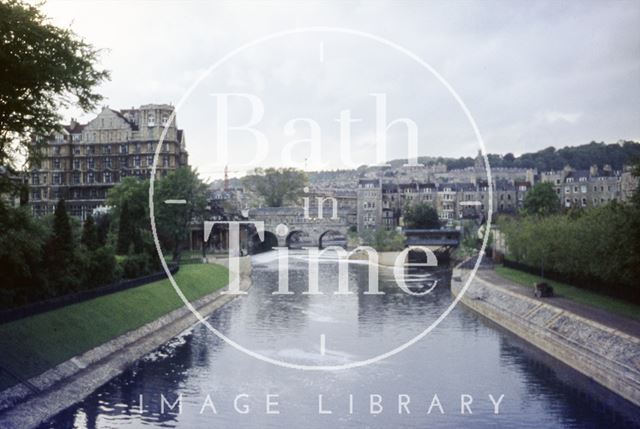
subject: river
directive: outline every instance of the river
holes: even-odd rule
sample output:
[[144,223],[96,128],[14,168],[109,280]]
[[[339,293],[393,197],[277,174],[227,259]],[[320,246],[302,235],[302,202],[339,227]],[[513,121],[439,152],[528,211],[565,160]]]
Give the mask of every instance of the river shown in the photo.
[[[226,427],[261,428],[359,428],[363,427],[454,428],[640,428],[639,411],[560,363],[533,348],[460,304],[426,337],[391,357],[365,366],[335,371],[308,371],[273,365],[242,353],[199,324],[141,360],[88,397],[43,424],[41,428],[203,428]],[[348,265],[351,295],[337,295],[338,264],[327,257],[318,265],[322,295],[302,294],[308,287],[308,259],[300,252],[292,252],[288,270],[291,295],[271,295],[277,289],[278,263],[274,252],[253,256],[253,285],[248,295],[238,298],[209,317],[210,324],[244,347],[269,358],[295,365],[347,365],[374,357],[404,344],[437,319],[453,300],[448,285],[450,271],[445,269],[408,275],[409,280],[439,282],[426,296],[411,296],[398,288],[389,269],[380,269],[381,295],[367,295],[367,267],[363,262]]]

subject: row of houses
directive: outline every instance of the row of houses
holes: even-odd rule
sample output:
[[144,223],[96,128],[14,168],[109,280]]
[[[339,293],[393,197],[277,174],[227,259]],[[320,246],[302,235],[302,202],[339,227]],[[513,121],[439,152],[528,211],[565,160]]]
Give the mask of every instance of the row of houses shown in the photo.
[[498,172],[492,183],[492,199],[490,203],[488,181],[484,178],[482,168],[478,166],[473,177],[471,170],[465,170],[464,178],[471,181],[450,181],[450,176],[441,176],[432,181],[413,182],[411,183],[395,181],[389,177],[396,175],[381,174],[378,178],[361,178],[358,183],[357,192],[357,225],[358,231],[381,228],[392,229],[402,225],[402,218],[405,207],[417,203],[427,203],[436,209],[441,220],[448,225],[459,219],[486,219],[490,206],[493,213],[514,213],[523,207],[525,197],[536,182],[551,182],[558,196],[558,204],[565,208],[583,208],[596,207],[614,201],[628,201],[638,185],[638,181],[628,168],[623,171],[613,171],[608,165],[599,170],[597,166],[592,166],[590,170],[577,170],[567,167],[561,171],[537,173],[530,170],[521,172],[507,171]]

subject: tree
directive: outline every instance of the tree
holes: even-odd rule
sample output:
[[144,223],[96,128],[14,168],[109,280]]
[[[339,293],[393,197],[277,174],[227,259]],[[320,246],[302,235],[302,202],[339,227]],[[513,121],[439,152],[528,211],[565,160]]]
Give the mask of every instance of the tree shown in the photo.
[[243,177],[243,182],[244,186],[261,197],[264,201],[265,205],[269,207],[281,207],[286,203],[294,203],[302,194],[303,189],[307,183],[307,176],[303,171],[292,168],[268,168],[265,170],[257,169],[254,174]]
[[97,215],[95,220],[96,228],[96,234],[99,246],[103,246],[107,244],[108,236],[112,217],[110,213],[101,213]]
[[97,231],[95,225],[93,217],[90,214],[85,221],[83,225],[81,239],[81,243],[86,246],[88,250],[92,251],[96,250],[99,246]]
[[[155,217],[158,234],[164,244],[172,249],[173,260],[179,260],[181,252],[181,244],[187,238],[190,231],[189,226],[192,221],[203,223],[207,205],[207,186],[199,177],[198,172],[190,167],[181,167],[158,182],[154,197],[155,205]],[[186,204],[167,204],[163,202],[170,199],[184,199]]]
[[527,214],[545,216],[558,212],[560,208],[559,198],[550,182],[539,182],[526,194],[523,205],[524,209]]
[[120,214],[118,226],[118,230],[117,249],[116,247],[117,254],[124,255],[128,254],[133,240],[133,235],[137,232],[130,217],[129,208],[129,203],[125,199],[120,209]]
[[38,8],[18,0],[7,0],[0,3],[0,165],[14,166],[20,158],[28,162],[36,161],[43,143],[33,144],[31,135],[44,136],[59,128],[60,112],[73,103],[86,111],[93,109],[103,98],[93,89],[109,77],[109,72],[95,68],[99,52],[68,29],[59,28],[51,24]]
[[406,237],[402,233],[395,230],[386,230],[380,227],[379,229],[373,230],[368,229],[362,232],[361,237],[364,245],[373,247],[376,251],[402,251],[405,247]]
[[125,202],[127,202],[130,218],[135,225],[149,229],[149,207],[148,203],[149,195],[149,179],[141,180],[135,177],[124,177],[118,185],[113,187],[108,191],[106,203],[111,209],[110,214],[117,226],[117,221],[120,217],[120,212],[123,207]]
[[404,219],[405,226],[409,228],[426,229],[435,229],[440,227],[440,222],[437,211],[430,205],[426,203],[415,203],[417,204],[410,205],[405,208]]
[[60,200],[56,206],[53,223],[52,231],[45,247],[45,262],[47,270],[49,283],[52,289],[53,295],[68,292],[75,290],[80,283],[80,279],[74,253],[75,247],[72,229],[69,217],[66,211],[64,200]]
[[0,308],[20,306],[43,295],[46,283],[46,272],[42,269],[43,257],[43,248],[46,236],[46,230],[43,224],[36,221],[27,207],[13,208],[6,204],[0,198],[0,252]]

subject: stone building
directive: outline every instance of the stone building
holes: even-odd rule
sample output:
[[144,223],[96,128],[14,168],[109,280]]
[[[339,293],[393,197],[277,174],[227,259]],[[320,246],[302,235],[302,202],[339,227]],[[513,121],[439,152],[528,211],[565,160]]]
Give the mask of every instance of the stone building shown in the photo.
[[[359,180],[357,210],[358,230],[381,228],[392,229],[402,225],[403,212],[408,205],[425,202],[435,208],[441,220],[446,223],[462,219],[480,219],[488,217],[489,205],[489,190],[486,179],[473,182],[450,182],[396,183],[392,180],[363,178]],[[515,181],[502,179],[493,182],[493,192],[492,209],[494,213],[514,213],[523,206],[524,198],[531,187],[531,182],[524,180]]]
[[574,207],[583,208],[597,207],[613,201],[627,201],[632,193],[634,180],[632,176],[627,176],[622,172],[612,170],[607,164],[601,170],[594,164],[589,170],[575,170],[568,166],[560,171],[546,172],[541,175],[541,181],[552,183],[563,208],[570,208]]
[[[64,199],[70,215],[83,220],[97,208],[104,205],[107,191],[126,177],[150,178],[156,147],[174,109],[170,104],[149,104],[144,106],[119,111],[105,107],[94,119],[83,125],[73,120],[60,131],[54,133],[46,139],[47,143],[42,161],[31,168],[29,182],[30,190],[29,201],[35,216],[52,213],[58,200]],[[156,167],[156,179],[163,176],[188,162],[184,132],[177,128],[175,117],[169,124]]]

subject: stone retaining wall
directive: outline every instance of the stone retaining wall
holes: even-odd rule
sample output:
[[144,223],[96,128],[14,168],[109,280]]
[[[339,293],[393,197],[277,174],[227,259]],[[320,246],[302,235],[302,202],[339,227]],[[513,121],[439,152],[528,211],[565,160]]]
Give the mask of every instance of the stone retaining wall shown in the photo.
[[[194,325],[199,320],[187,308],[183,306],[139,328],[122,335],[62,363],[38,376],[27,381],[41,392],[34,392],[22,383],[0,392],[0,428],[26,428],[35,427],[47,419],[89,395],[96,389],[118,375],[134,362]],[[223,295],[221,289],[195,301],[191,304],[205,317],[235,298],[235,295]],[[240,267],[240,290],[247,290],[250,286],[251,264],[250,257],[242,257]],[[220,265],[226,265],[224,260],[216,260]]]
[[[476,276],[466,293],[461,299],[462,303],[495,322],[554,357],[636,405],[640,406],[640,339],[579,316],[546,303],[542,300],[522,296],[490,283]],[[451,285],[452,293],[457,296],[465,283],[468,270],[455,269]]]

